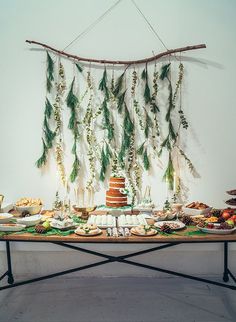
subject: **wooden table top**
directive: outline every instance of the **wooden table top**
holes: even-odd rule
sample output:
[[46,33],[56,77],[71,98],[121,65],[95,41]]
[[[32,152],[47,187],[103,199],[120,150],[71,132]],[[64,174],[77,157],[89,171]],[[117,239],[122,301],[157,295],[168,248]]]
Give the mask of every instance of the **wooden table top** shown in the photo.
[[66,236],[50,235],[50,236],[27,233],[17,234],[11,234],[5,235],[0,237],[0,241],[22,241],[45,242],[56,242],[79,243],[173,243],[178,242],[182,243],[203,242],[221,242],[225,241],[236,242],[236,233],[225,235],[208,234],[200,235],[186,235],[186,232],[195,230],[188,228],[166,236],[164,235],[158,234],[154,236],[140,236],[120,237],[106,237],[106,231],[102,229],[102,234],[97,236],[80,236],[73,234]]
[[[71,234],[67,236],[51,235],[49,236],[41,234],[23,233],[22,234],[18,233],[7,234],[0,237],[0,241],[7,241],[38,242],[56,242],[79,243],[122,243],[173,243],[180,242],[178,243],[209,242],[224,242],[222,241],[236,242],[236,230],[234,233],[225,235],[209,234],[193,234],[188,235],[189,232],[196,232],[199,230],[195,227],[185,227],[184,229],[180,230],[168,235],[158,234],[154,236],[138,236],[132,235],[128,237],[106,237],[106,230],[102,228],[102,234],[95,236],[80,236],[75,234]],[[148,224],[154,224],[154,219],[147,219]],[[104,211],[95,211],[94,214],[104,214]],[[17,215],[14,211],[14,215],[17,216]]]

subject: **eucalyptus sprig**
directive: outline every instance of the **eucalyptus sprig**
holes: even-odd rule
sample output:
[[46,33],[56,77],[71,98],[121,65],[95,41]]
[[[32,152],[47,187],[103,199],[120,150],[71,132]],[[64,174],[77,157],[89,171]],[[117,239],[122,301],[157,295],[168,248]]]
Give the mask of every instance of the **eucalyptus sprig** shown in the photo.
[[138,118],[138,122],[141,130],[144,131],[144,125],[142,112],[141,112],[138,101],[135,99],[134,98],[133,103],[134,108],[136,115],[137,113]]
[[167,182],[169,186],[169,189],[172,190],[173,190],[174,182],[174,169],[172,159],[171,153],[169,152],[168,164],[163,177],[163,181]]
[[116,97],[118,97],[122,90],[124,81],[125,71],[118,77],[118,78],[115,84],[115,89],[114,87],[113,95]]
[[50,94],[53,85],[52,83],[54,80],[54,64],[53,60],[47,50],[47,74],[46,78],[47,90]]
[[39,168],[40,168],[45,165],[46,165],[48,152],[48,148],[43,138],[42,139],[43,147],[43,151],[41,156],[40,157],[36,162],[36,166]]
[[151,95],[151,91],[150,91],[148,75],[147,64],[141,75],[141,77],[144,82],[144,96],[145,104],[146,104],[150,103],[152,98]]
[[55,140],[56,132],[51,130],[48,123],[48,119],[46,115],[45,114],[44,121],[44,128],[43,132],[44,130],[45,141],[47,145],[47,146],[50,150],[51,147],[52,149],[54,138]]
[[74,161],[72,167],[72,169],[70,175],[70,180],[72,183],[75,182],[75,181],[78,176],[79,171],[80,167],[80,163],[76,152],[76,150],[74,156]]
[[132,73],[132,82],[131,91],[131,95],[134,97],[135,96],[137,83],[138,78],[136,70],[135,69]]
[[75,181],[78,175],[80,167],[80,164],[79,159],[77,153],[77,145],[79,137],[79,133],[78,124],[79,124],[78,117],[78,113],[79,101],[77,97],[74,93],[74,84],[75,78],[73,78],[66,100],[67,105],[70,109],[70,113],[71,113],[68,126],[72,133],[74,138],[74,142],[71,151],[74,156],[74,159],[70,176],[70,181],[73,182]]
[[112,122],[110,112],[108,108],[107,101],[107,100],[105,97],[104,100],[102,104],[103,120],[103,127],[106,131],[107,129],[107,137],[110,143],[114,137],[114,124]]
[[147,150],[147,141],[144,141],[139,147],[137,150],[137,154],[142,157],[142,159],[143,165],[145,170],[149,170],[151,165],[150,162]]
[[99,179],[102,181],[106,180],[105,179],[106,173],[112,157],[112,154],[110,149],[107,143],[103,147],[101,153],[101,166],[100,175]]
[[57,165],[61,180],[64,186],[66,185],[66,177],[64,163],[63,156],[63,152],[62,143],[63,142],[59,141],[56,146],[56,152],[55,150],[56,158]]
[[105,67],[102,78],[100,81],[99,86],[99,90],[100,90],[104,93],[106,100],[108,100],[110,96],[109,93],[108,83],[107,74],[106,68]]
[[177,147],[180,154],[185,160],[188,166],[190,173],[194,176],[198,176],[197,170],[196,169],[192,162],[182,149],[179,147]]
[[122,139],[121,148],[118,157],[121,167],[124,168],[124,160],[126,153],[129,149],[131,144],[131,138],[133,134],[134,128],[134,124],[132,120],[131,119],[129,111],[126,104],[125,105],[124,113],[123,128],[123,135]]

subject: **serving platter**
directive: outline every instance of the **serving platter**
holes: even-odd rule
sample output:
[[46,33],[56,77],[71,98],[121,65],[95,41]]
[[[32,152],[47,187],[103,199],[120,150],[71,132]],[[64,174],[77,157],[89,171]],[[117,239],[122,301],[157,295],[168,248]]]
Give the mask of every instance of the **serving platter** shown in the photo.
[[9,222],[10,222],[10,221],[13,217],[13,215],[8,213],[0,213],[0,224],[5,224]]
[[132,227],[130,231],[133,235],[147,237],[149,236],[153,236],[157,234],[158,232],[154,229],[150,229],[150,230],[145,232],[145,234],[143,234],[141,233],[136,230],[136,227]]
[[0,231],[11,232],[15,232],[23,230],[26,226],[27,225],[17,224],[0,224]]
[[75,234],[82,236],[86,236],[88,237],[100,235],[102,232],[102,230],[98,228],[99,229],[93,230],[92,230],[87,233],[82,229],[79,227],[75,230]]
[[172,230],[179,230],[184,228],[185,226],[185,224],[180,221],[160,221],[162,222],[158,222],[154,223],[154,226],[160,229],[163,225],[167,224]]
[[42,217],[39,213],[38,215],[29,216],[29,217],[18,218],[17,221],[18,224],[22,224],[26,226],[27,227],[33,226],[37,224],[41,221]]
[[236,232],[236,227],[235,227],[231,229],[224,229],[210,228],[197,226],[197,228],[203,232],[211,234],[216,234],[225,235],[233,233],[235,230]]

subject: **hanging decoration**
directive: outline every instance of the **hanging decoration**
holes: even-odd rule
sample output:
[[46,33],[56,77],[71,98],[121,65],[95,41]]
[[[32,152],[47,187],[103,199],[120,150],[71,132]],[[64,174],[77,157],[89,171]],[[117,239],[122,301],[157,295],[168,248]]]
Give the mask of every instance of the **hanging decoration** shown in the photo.
[[[163,180],[173,192],[173,199],[181,192],[182,180],[176,158],[183,158],[192,175],[196,176],[197,172],[192,162],[186,153],[181,140],[181,132],[188,130],[189,124],[184,111],[181,98],[184,73],[184,65],[176,55],[184,52],[206,48],[205,44],[189,46],[173,49],[168,49],[135,2],[131,0],[134,5],[166,50],[162,52],[143,59],[133,60],[111,60],[81,57],[64,51],[80,37],[83,33],[71,42],[61,51],[46,44],[31,40],[26,40],[27,43],[42,46],[46,51],[47,64],[46,69],[46,95],[43,120],[42,153],[36,164],[39,169],[47,164],[50,150],[54,154],[60,179],[63,185],[67,185],[65,166],[65,151],[64,132],[68,129],[72,135],[73,143],[70,149],[72,154],[71,169],[69,176],[71,184],[77,181],[81,174],[86,173],[87,179],[85,184],[79,188],[92,191],[99,180],[106,183],[109,176],[125,176],[127,180],[132,204],[137,200],[142,188],[143,172],[154,170],[157,163],[153,160],[162,158],[166,164],[163,173]],[[66,87],[64,66],[62,64],[62,58],[73,64],[73,75],[68,88]],[[122,0],[119,0],[100,17],[95,21],[94,26]],[[69,114],[68,127],[63,124],[64,114]],[[162,57],[169,57],[169,62],[165,64],[158,63]],[[175,64],[170,60],[180,61],[176,78]],[[102,65],[103,69],[101,75],[96,67],[97,64]],[[58,66],[53,62],[58,58]],[[80,77],[75,77],[75,69],[77,73]],[[82,96],[81,89],[86,89]],[[119,66],[119,74],[115,67]]]

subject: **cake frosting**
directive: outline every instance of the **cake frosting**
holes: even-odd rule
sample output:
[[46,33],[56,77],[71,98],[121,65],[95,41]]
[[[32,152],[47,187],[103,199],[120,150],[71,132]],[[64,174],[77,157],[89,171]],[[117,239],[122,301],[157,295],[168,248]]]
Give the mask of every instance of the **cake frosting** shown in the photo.
[[127,195],[121,192],[123,188],[124,190],[125,188],[125,178],[123,177],[111,177],[109,180],[109,189],[110,190],[106,191],[106,206],[117,208],[118,207],[122,207],[127,206]]

